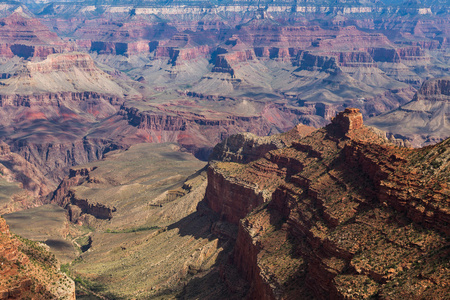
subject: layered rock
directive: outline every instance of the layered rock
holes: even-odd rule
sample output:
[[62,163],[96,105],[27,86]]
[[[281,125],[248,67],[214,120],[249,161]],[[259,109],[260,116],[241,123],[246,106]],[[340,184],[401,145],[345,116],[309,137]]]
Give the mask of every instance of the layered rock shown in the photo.
[[120,86],[112,77],[96,67],[94,62],[88,54],[82,53],[74,52],[65,54],[56,54],[48,56],[45,60],[38,62],[27,62],[23,69],[16,73],[15,76],[5,81],[0,90],[0,94],[13,94],[24,95],[49,93],[72,92],[94,92],[123,97],[126,87]]
[[58,270],[57,262],[54,256],[47,251],[43,246],[38,243],[29,241],[24,239],[20,240],[12,236],[4,219],[0,217],[0,257],[2,257],[2,261],[0,269],[0,299],[18,299],[33,298],[37,297],[41,299],[56,299],[75,300],[75,285],[73,281],[63,273]]
[[155,58],[169,58],[169,63],[174,66],[182,64],[185,62],[194,62],[198,59],[208,57],[211,50],[209,45],[201,45],[195,42],[192,37],[188,34],[175,34],[169,41],[165,42],[159,42],[155,50],[154,54]]
[[84,218],[83,214],[88,214],[93,216],[98,219],[106,219],[108,220],[112,218],[112,213],[117,209],[101,203],[93,203],[88,200],[77,197],[71,188],[79,185],[85,181],[91,181],[90,172],[96,168],[81,168],[79,169],[71,169],[68,176],[62,180],[59,186],[55,191],[50,201],[57,204],[62,207],[67,209],[69,214],[69,220],[74,223],[82,222]]
[[304,70],[313,71],[321,71],[331,73],[336,72],[338,65],[335,57],[331,57],[324,55],[307,52],[303,52],[299,61],[299,67]]
[[114,147],[108,137],[88,139],[84,137],[94,124],[100,120],[115,114],[123,102],[127,87],[118,83],[109,75],[97,68],[89,54],[75,53],[51,55],[45,60],[38,62],[29,62],[13,76],[3,82],[0,91],[0,101],[3,131],[5,140],[11,147],[12,151],[19,154],[32,164],[39,167],[54,184],[58,184],[70,167],[76,164],[84,163],[101,158],[103,153]]
[[84,139],[72,140],[64,141],[64,137],[60,142],[56,141],[42,142],[40,143],[32,139],[28,142],[19,141],[11,144],[13,151],[19,154],[32,164],[38,167],[45,172],[46,176],[52,183],[57,185],[60,181],[67,173],[70,167],[77,165],[82,164],[101,159],[104,155],[112,150],[126,148],[130,145],[123,143],[115,143],[105,139],[91,139],[93,140]]
[[144,40],[133,42],[122,42],[100,41],[93,41],[89,42],[89,51],[98,53],[99,54],[107,54],[128,56],[133,55],[146,54],[150,52],[151,48],[151,42]]
[[281,134],[264,137],[260,137],[250,133],[241,133],[230,136],[220,143],[215,146],[209,160],[215,160],[227,162],[248,163],[263,157],[269,151],[290,146],[293,141],[311,133],[315,128],[303,125],[297,125],[295,128],[285,133]]
[[44,58],[50,54],[73,50],[70,45],[65,43],[53,32],[52,32],[38,20],[27,15],[22,11],[17,11],[7,17],[0,20],[0,24],[1,56],[9,57],[18,56],[27,59],[33,57],[37,57]]
[[251,61],[255,58],[255,54],[253,50],[249,49],[245,50],[239,51],[234,51],[227,53],[217,55],[216,58],[214,67],[211,72],[216,72],[229,73],[233,78],[235,71],[235,69],[240,67],[239,64],[245,62]]
[[[297,119],[302,117],[292,113],[283,106],[265,105],[257,112],[252,114],[233,115],[232,111],[223,111],[216,113],[212,113],[194,104],[187,102],[181,102],[182,105],[188,104],[191,108],[187,110],[180,110],[175,103],[172,105],[152,106],[147,110],[143,109],[141,110],[134,107],[123,107],[119,113],[131,126],[139,128],[137,129],[147,136],[147,141],[159,143],[164,142],[177,142],[184,147],[202,159],[207,159],[213,146],[229,135],[244,131],[260,135],[266,135],[276,128],[287,130],[292,128]],[[243,105],[259,105],[244,101]],[[194,95],[198,97],[202,97],[202,95]]]
[[[448,140],[435,146],[416,150],[394,147],[383,138],[362,124],[362,116],[357,109],[347,109],[333,119],[331,124],[295,142],[289,147],[268,152],[264,157],[247,164],[216,162],[210,166],[206,201],[212,209],[222,214],[223,219],[234,223],[244,215],[249,214],[239,222],[239,231],[233,259],[251,285],[250,299],[273,299],[294,297],[337,298],[359,297],[366,298],[377,294],[383,297],[442,297],[447,292],[448,260],[448,224],[450,217],[448,206]],[[405,281],[415,289],[405,288]],[[421,264],[414,264],[420,258]]]
[[390,133],[397,137],[409,140],[413,146],[417,147],[438,142],[448,138],[449,134],[449,130],[448,126],[449,120],[450,87],[449,89],[450,77],[445,77],[441,78],[436,78],[425,82],[410,102],[393,111],[374,118],[367,123]]
[[372,57],[374,61],[378,62],[382,62],[399,63],[400,61],[400,56],[398,52],[397,52],[395,48],[369,48],[368,51]]

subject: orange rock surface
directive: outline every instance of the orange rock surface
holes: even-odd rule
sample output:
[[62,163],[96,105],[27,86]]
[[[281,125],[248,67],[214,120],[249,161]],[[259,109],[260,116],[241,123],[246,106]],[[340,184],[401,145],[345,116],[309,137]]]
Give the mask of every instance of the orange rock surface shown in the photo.
[[20,241],[9,232],[9,228],[4,219],[0,217],[0,299],[61,299],[70,300],[75,299],[75,286],[73,281],[64,274],[59,272],[56,265],[56,260],[53,255],[48,252],[41,246],[37,243],[29,241],[24,239]]

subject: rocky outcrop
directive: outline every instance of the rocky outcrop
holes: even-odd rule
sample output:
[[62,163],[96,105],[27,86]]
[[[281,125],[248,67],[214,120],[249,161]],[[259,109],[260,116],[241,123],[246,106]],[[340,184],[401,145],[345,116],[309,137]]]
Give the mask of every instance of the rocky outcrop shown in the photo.
[[155,51],[155,57],[159,58],[163,58],[168,57],[169,59],[169,63],[174,66],[182,64],[185,62],[191,62],[195,61],[199,58],[203,58],[207,57],[210,51],[210,47],[206,45],[202,46],[187,46],[181,47],[166,45],[162,46],[158,46]]
[[331,73],[336,72],[338,65],[335,57],[326,56],[324,55],[307,52],[303,52],[299,61],[299,67],[302,69],[312,71],[321,71]]
[[130,125],[140,128],[161,131],[180,131],[186,129],[186,120],[179,116],[173,116],[161,114],[156,114],[141,112],[136,108],[124,108],[118,113],[125,116]]
[[32,73],[37,73],[46,74],[59,71],[68,71],[74,68],[76,68],[83,72],[89,73],[94,72],[98,70],[93,61],[88,54],[80,53],[69,53],[71,54],[58,55],[54,55],[49,57],[45,60],[41,62],[35,63],[29,62],[27,65],[27,69]]
[[373,58],[374,61],[379,62],[383,62],[398,63],[403,62],[407,63],[412,62],[426,62],[430,60],[430,57],[426,55],[425,51],[421,47],[417,46],[408,46],[410,47],[388,48],[369,48],[368,51]]
[[273,47],[267,46],[265,47],[256,47],[253,49],[255,53],[256,57],[261,58],[272,59],[281,61],[285,61],[289,62],[293,60],[296,56],[299,50],[299,49],[295,48],[285,47]]
[[38,166],[41,170],[45,171],[46,176],[52,183],[57,184],[62,180],[72,166],[83,164],[103,158],[104,154],[112,150],[124,148],[128,145],[116,144],[108,140],[96,139],[91,140],[85,139],[79,139],[81,140],[69,141],[61,143],[53,142],[43,143],[31,142],[25,142],[19,141],[11,145],[14,152],[20,155],[33,165]]
[[58,270],[56,258],[51,254],[40,244],[23,239],[19,240],[11,235],[9,228],[4,219],[0,217],[0,257],[2,258],[0,270],[0,299],[22,299],[31,298],[75,300],[75,285],[73,281],[63,273]]
[[400,61],[400,56],[398,52],[397,52],[395,48],[369,48],[368,51],[372,57],[374,61],[378,62],[382,62],[399,63]]
[[[335,117],[330,125],[292,143],[292,146],[268,152],[264,157],[245,165],[233,163],[215,162],[211,165],[205,202],[224,219],[234,223],[247,211],[251,211],[239,223],[239,231],[234,253],[234,263],[251,284],[250,299],[272,299],[297,297],[325,299],[330,297],[338,299],[361,297],[397,295],[442,297],[446,292],[446,278],[448,274],[445,259],[436,264],[436,257],[448,257],[448,223],[450,219],[448,207],[449,187],[444,183],[448,181],[449,140],[431,147],[416,150],[395,147],[376,133],[363,125],[361,113],[355,109],[347,109]],[[398,282],[407,283],[418,288],[411,290]],[[430,290],[419,289],[425,283]],[[414,264],[419,257],[422,261],[421,265]],[[426,272],[427,277],[415,277]],[[428,278],[437,278],[431,284]],[[257,195],[269,195],[264,198]]]
[[367,52],[359,51],[358,52],[354,51],[345,51],[347,52],[343,52],[335,53],[335,54],[338,58],[339,65],[345,67],[362,67],[371,68],[376,67],[376,64],[372,58]]
[[235,68],[239,68],[239,63],[250,61],[255,58],[255,54],[253,50],[249,49],[247,50],[239,51],[235,51],[228,53],[216,55],[215,64],[212,70],[212,72],[228,73],[234,76]]
[[75,169],[71,168],[69,172],[69,175],[64,178],[61,182],[58,187],[53,193],[51,201],[58,204],[62,206],[66,206],[69,202],[65,198],[69,192],[71,187],[76,186],[84,179],[88,178],[89,172],[93,170],[90,168],[83,168]]
[[242,182],[234,181],[226,176],[226,174],[216,170],[215,164],[211,164],[208,169],[207,175],[208,177],[208,186],[205,195],[206,202],[212,210],[221,215],[221,220],[236,224],[250,212],[263,203],[268,201],[267,194],[257,188],[258,187],[250,182]]
[[107,54],[127,56],[133,55],[146,54],[150,52],[150,42],[145,40],[140,40],[142,41],[128,42],[101,41],[92,41],[88,44],[90,44],[89,51],[98,53],[99,54]]
[[104,219],[108,220],[113,217],[112,213],[117,210],[114,208],[101,203],[92,203],[88,200],[79,198],[70,188],[75,187],[85,181],[90,181],[90,172],[96,168],[93,168],[82,168],[70,169],[69,176],[65,177],[53,194],[51,201],[68,210],[70,221],[74,223],[82,222],[83,218],[83,214],[88,214],[93,216],[98,219]]
[[413,100],[424,100],[445,101],[449,101],[450,93],[450,80],[448,76],[444,78],[436,78],[425,82],[417,93]]
[[342,112],[338,113],[335,118],[332,119],[332,123],[334,124],[345,134],[352,132],[354,130],[362,128],[363,124],[363,119],[362,115],[359,111],[358,109],[351,108],[347,108],[349,109],[346,109]]
[[414,63],[421,62],[429,62],[430,58],[423,49],[422,47],[418,46],[411,46],[409,47],[402,47],[397,49],[397,51],[400,57],[403,61],[404,62],[416,62]]
[[281,134],[264,137],[260,137],[250,133],[241,133],[230,136],[220,143],[215,146],[209,160],[215,160],[227,162],[248,163],[263,157],[269,151],[286,147],[290,145],[293,141],[311,133],[315,128],[303,125],[297,125],[296,127],[288,132]]
[[[70,221],[76,224],[81,218],[82,214],[88,214],[93,216],[98,219],[109,220],[113,217],[112,213],[116,211],[116,207],[110,207],[104,204],[100,203],[91,203],[86,199],[81,199],[77,198],[73,192],[69,191],[65,198],[63,200],[61,204],[59,203],[61,206],[68,209]],[[76,206],[76,208],[73,207]]]
[[22,95],[18,94],[10,95],[0,95],[0,107],[11,106],[23,106],[27,107],[38,106],[48,106],[46,105],[56,106],[61,105],[62,100],[63,101],[77,102],[79,106],[85,106],[86,110],[91,110],[93,114],[97,115],[104,114],[99,111],[99,106],[105,101],[113,105],[120,105],[123,101],[123,99],[114,95],[110,95],[93,92],[61,92],[59,93],[48,93],[42,94]]
[[[447,184],[444,181],[441,185],[440,179],[434,177],[434,172],[443,173],[448,167],[439,152],[445,153],[450,143],[448,139],[436,146],[437,149],[420,150],[413,154],[409,152],[398,154],[389,147],[372,146],[372,147],[358,145],[355,143],[348,146],[344,150],[347,162],[352,166],[361,169],[372,179],[379,201],[398,211],[404,212],[413,222],[441,232],[446,236],[450,235],[450,230],[447,225],[450,221],[450,214],[446,207],[440,205],[448,196]],[[431,160],[432,170],[423,174],[416,171],[409,172],[402,167],[405,164],[411,164],[405,157],[409,157],[422,167],[426,162]],[[406,183],[409,185],[407,189],[400,187]],[[392,173],[392,167],[396,168],[397,172]],[[424,156],[421,161],[421,156]]]

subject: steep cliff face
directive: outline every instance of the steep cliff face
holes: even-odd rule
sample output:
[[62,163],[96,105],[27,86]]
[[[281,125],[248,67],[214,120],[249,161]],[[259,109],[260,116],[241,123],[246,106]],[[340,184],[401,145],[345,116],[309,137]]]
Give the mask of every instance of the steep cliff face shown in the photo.
[[38,167],[41,171],[45,173],[46,178],[52,183],[52,186],[57,185],[60,181],[67,173],[70,167],[77,165],[82,164],[101,159],[109,151],[128,147],[128,144],[117,144],[108,140],[98,139],[83,139],[60,141],[51,141],[47,142],[43,141],[40,143],[34,139],[30,141],[19,141],[12,143],[12,150],[16,153],[23,157],[31,164]]
[[117,208],[100,203],[93,203],[87,199],[79,198],[70,188],[75,187],[86,181],[89,182],[93,180],[90,177],[90,172],[94,170],[97,167],[92,167],[88,168],[71,169],[68,176],[64,178],[53,194],[51,201],[68,210],[70,221],[74,223],[83,222],[83,214],[88,214],[93,216],[98,219],[107,220],[112,219],[112,214]]
[[[210,169],[206,200],[212,209],[222,213],[222,218],[234,223],[246,213],[251,212],[239,222],[239,231],[234,254],[234,262],[252,285],[249,296],[254,299],[274,299],[296,297],[334,298],[339,299],[378,296],[384,298],[395,297],[428,297],[438,299],[447,293],[449,224],[448,201],[450,194],[448,183],[449,153],[448,140],[434,146],[416,150],[395,147],[363,125],[361,113],[354,109],[347,109],[335,117],[330,125],[294,142],[289,147],[268,152],[263,158],[247,164],[215,162]],[[251,183],[253,192],[240,197],[242,187]]]
[[414,100],[427,100],[444,101],[448,101],[448,97],[450,96],[450,81],[448,76],[444,78],[438,78],[430,80],[424,83],[418,92]]
[[312,71],[321,71],[330,73],[332,72],[336,72],[338,68],[338,65],[335,57],[331,57],[323,55],[310,53],[308,52],[303,52],[299,64],[300,68],[305,70]]
[[73,281],[64,274],[59,271],[55,257],[46,250],[43,246],[38,243],[23,239],[20,240],[10,235],[9,228],[4,219],[0,217],[0,255],[1,259],[0,274],[0,299],[23,299],[30,298],[75,300],[75,285]]
[[396,49],[392,48],[369,48],[368,51],[373,58],[375,62],[382,62],[399,63],[400,61],[400,57]]
[[233,51],[228,53],[222,54],[217,55],[216,58],[214,67],[211,71],[216,72],[228,73],[234,76],[235,68],[239,68],[239,63],[247,62],[253,60],[255,57],[255,53],[251,48],[246,50],[238,51]]

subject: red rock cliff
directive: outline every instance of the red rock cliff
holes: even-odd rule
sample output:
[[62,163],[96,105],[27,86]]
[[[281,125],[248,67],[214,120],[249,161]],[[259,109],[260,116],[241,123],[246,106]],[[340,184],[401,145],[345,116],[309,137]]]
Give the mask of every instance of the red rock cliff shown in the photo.
[[[383,298],[421,297],[439,299],[448,292],[448,253],[449,195],[449,140],[435,146],[416,150],[395,147],[362,124],[362,117],[358,110],[348,109],[336,117],[331,124],[293,143],[291,147],[270,151],[265,157],[245,165],[233,163],[214,163],[211,168],[211,178],[207,190],[207,203],[226,220],[235,222],[246,210],[251,212],[241,221],[233,258],[238,268],[251,284],[250,295],[251,299],[306,298],[311,297],[322,299],[366,298],[377,295]],[[270,194],[255,208],[254,194],[237,193],[230,196],[230,191],[239,191],[239,186],[251,184],[254,191]],[[245,206],[246,199],[250,199],[249,205]],[[415,264],[420,258],[421,264]]]

